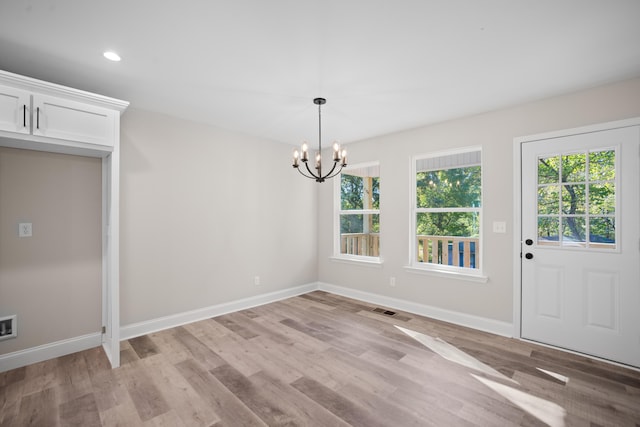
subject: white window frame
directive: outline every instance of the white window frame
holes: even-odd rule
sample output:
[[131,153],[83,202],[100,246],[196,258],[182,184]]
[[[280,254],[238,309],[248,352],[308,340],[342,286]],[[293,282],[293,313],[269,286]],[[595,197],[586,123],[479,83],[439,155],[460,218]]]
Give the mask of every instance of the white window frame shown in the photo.
[[340,217],[344,214],[376,214],[380,216],[380,209],[341,210],[341,187],[342,173],[351,170],[370,167],[380,167],[380,161],[369,162],[350,165],[344,168],[334,181],[334,247],[332,260],[342,262],[349,262],[362,263],[372,265],[381,265],[383,261],[381,254],[381,244],[379,250],[379,256],[355,255],[341,253]]
[[[484,260],[484,234],[483,230],[484,216],[483,212],[484,198],[484,182],[482,146],[471,146],[462,148],[421,154],[412,156],[410,160],[411,164],[411,197],[410,201],[409,260],[408,264],[405,268],[410,272],[427,274],[445,277],[452,277],[485,283],[488,279],[484,274],[483,264]],[[417,160],[448,156],[480,151],[481,183],[481,198],[480,207],[476,208],[417,208]],[[422,262],[418,262],[417,250],[418,246],[416,230],[417,226],[417,214],[428,212],[478,212],[480,217],[478,242],[476,250],[479,260],[476,268],[470,268]]]

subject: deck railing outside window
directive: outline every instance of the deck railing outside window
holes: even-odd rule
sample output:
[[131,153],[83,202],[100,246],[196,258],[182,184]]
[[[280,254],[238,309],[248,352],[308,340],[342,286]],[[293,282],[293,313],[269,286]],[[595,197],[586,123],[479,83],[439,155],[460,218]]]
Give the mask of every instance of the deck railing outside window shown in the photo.
[[479,264],[479,252],[477,251],[479,239],[475,238],[470,238],[450,236],[437,236],[417,235],[417,261],[420,262],[469,268],[478,268]]
[[341,233],[341,254],[368,256],[379,257],[379,233]]

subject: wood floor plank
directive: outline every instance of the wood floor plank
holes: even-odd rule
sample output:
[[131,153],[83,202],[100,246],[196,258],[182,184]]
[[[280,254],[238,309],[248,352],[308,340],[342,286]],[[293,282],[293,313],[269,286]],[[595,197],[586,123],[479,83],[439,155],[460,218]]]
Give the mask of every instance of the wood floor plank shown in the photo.
[[54,386],[57,385],[57,379],[58,375],[56,371],[59,362],[58,359],[52,359],[27,366],[23,383],[23,388],[22,393],[25,395],[41,391]]
[[232,315],[222,315],[212,319],[219,323],[226,328],[242,337],[242,338],[249,339],[257,336],[257,334],[240,324],[235,321],[234,320]]
[[161,392],[155,384],[151,375],[144,367],[145,365],[140,361],[136,361],[119,368],[123,371],[122,376],[132,401],[142,421],[146,421],[157,416],[169,411],[170,407]]
[[60,416],[60,423],[64,426],[72,426],[85,427],[100,426],[101,422],[99,414],[99,411],[92,393],[88,393],[75,399],[65,402],[59,406]]
[[122,379],[122,369],[113,370],[109,370],[94,372],[90,373],[90,378],[95,401],[100,413],[114,407],[121,405],[127,401],[130,397],[126,387],[124,379]]
[[224,365],[210,371],[221,383],[269,426],[275,426],[296,425],[296,417],[294,413],[288,409],[288,405],[286,401],[277,402],[261,392],[259,388],[250,379],[246,377],[229,365]]
[[123,403],[100,412],[100,415],[102,426],[107,427],[120,427],[141,426],[143,423],[139,416],[138,412],[132,400],[128,399]]
[[208,369],[212,369],[226,363],[226,361],[194,336],[184,327],[174,328],[174,336],[189,352],[193,358],[202,364]]
[[163,357],[150,357],[144,359],[141,363],[145,365],[147,371],[153,374],[152,378],[167,402],[169,402],[172,409],[168,418],[157,418],[156,423],[162,421],[174,419],[176,417],[180,419],[180,424],[191,426],[209,426],[221,420],[220,419],[201,396],[197,393],[175,367]]
[[137,338],[128,339],[129,343],[140,359],[143,359],[147,357],[152,356],[158,353],[158,348],[150,337],[145,335],[146,336],[135,337]]
[[295,388],[346,422],[353,426],[373,427],[378,426],[385,426],[386,424],[378,418],[378,414],[369,412],[364,408],[345,398],[340,394],[318,382],[307,377],[303,377],[290,384]]
[[296,389],[288,384],[286,384],[264,372],[258,372],[250,377],[251,380],[266,398],[279,403],[286,402],[288,412],[291,413],[295,421],[293,425],[308,425],[344,427],[349,426],[346,422]]
[[[143,423],[145,427],[186,427],[191,424],[185,424],[181,418],[177,415],[175,411],[172,410],[168,412],[157,416]],[[199,425],[198,423],[193,425]],[[206,425],[211,425],[210,423]]]
[[203,367],[193,360],[187,360],[179,363],[176,367],[181,374],[189,383],[198,394],[205,400],[220,419],[221,425],[263,426],[267,425],[254,413],[236,396],[231,392],[214,376]]
[[19,413],[15,420],[15,426],[60,426],[60,421],[58,411],[57,399],[55,393],[55,389],[52,387],[23,396],[21,400]]
[[[0,373],[0,426],[56,425],[145,426],[246,426],[285,425],[334,426],[419,425],[479,427],[498,425],[539,426],[543,425],[640,427],[640,372],[524,341],[494,335],[400,311],[393,316],[381,315],[372,304],[322,292],[312,293],[154,333],[121,342],[121,368],[112,370],[101,347]],[[395,327],[399,326],[427,335],[442,348],[433,350]]]
[[222,337],[211,337],[207,335],[198,335],[197,338],[219,355],[224,361],[243,373],[243,375],[248,376],[260,371],[264,368],[265,364],[268,365],[269,361],[265,361],[259,350],[252,342],[234,334],[229,334]]
[[175,333],[174,329],[168,329],[162,331],[156,332],[149,335],[158,350],[170,363],[175,364],[188,359],[192,357],[192,355],[186,347],[175,338]]

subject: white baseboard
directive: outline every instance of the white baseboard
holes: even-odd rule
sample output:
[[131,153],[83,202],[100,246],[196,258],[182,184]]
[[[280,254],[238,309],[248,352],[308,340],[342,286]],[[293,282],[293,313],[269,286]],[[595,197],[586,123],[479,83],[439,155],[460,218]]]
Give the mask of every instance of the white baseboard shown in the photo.
[[96,347],[101,345],[102,337],[100,333],[95,333],[59,341],[6,354],[0,355],[0,372],[2,372],[62,356]]
[[[399,299],[320,282],[316,282],[282,290],[254,296],[230,302],[123,326],[120,331],[121,340],[124,340],[214,317],[266,304],[317,290],[320,290],[339,295],[452,323],[504,336],[511,337],[513,332],[513,324],[439,308]],[[101,334],[95,333],[2,355],[0,355],[0,372],[6,371],[101,345]]]
[[317,289],[317,283],[312,283],[282,290],[250,297],[238,300],[181,313],[123,326],[120,331],[120,339],[124,340],[171,328],[206,319],[266,304],[288,298],[307,293]]
[[431,318],[503,336],[509,337],[513,337],[513,327],[512,323],[505,322],[449,310],[376,294],[344,287],[318,282],[317,289],[331,293],[387,307],[412,313]]

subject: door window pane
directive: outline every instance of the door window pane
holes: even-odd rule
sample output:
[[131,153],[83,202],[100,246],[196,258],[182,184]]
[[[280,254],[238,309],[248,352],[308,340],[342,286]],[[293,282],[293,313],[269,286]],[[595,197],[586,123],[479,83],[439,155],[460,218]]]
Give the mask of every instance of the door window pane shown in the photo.
[[538,184],[559,183],[559,157],[555,156],[557,157],[540,158],[538,162]]
[[549,185],[538,188],[538,214],[560,214],[559,191],[559,186],[555,185]]
[[555,246],[559,246],[559,217],[538,217],[538,245]]
[[589,213],[592,215],[611,215],[615,214],[615,183],[607,183],[603,184],[593,184],[589,185]]
[[589,241],[595,243],[599,244],[599,247],[604,248],[608,248],[615,247],[615,218],[611,217],[590,217],[590,237]]
[[564,217],[562,220],[562,246],[578,246],[583,247],[585,242],[585,221],[584,217]]
[[562,209],[563,213],[572,215],[575,214],[581,214],[585,213],[586,198],[585,191],[585,184],[573,185],[564,184],[562,188]]
[[579,154],[562,155],[562,182],[585,182],[586,153],[577,153]]
[[589,179],[591,182],[596,181],[611,180],[615,179],[615,150],[607,150],[605,151],[597,151],[589,154]]

